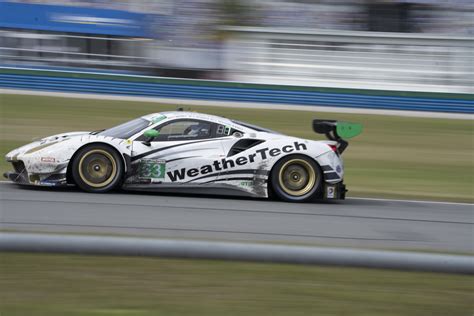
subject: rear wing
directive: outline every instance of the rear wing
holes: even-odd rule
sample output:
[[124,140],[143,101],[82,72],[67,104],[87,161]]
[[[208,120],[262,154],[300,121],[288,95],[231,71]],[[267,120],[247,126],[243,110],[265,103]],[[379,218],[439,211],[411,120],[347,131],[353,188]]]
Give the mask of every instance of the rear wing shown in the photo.
[[353,138],[361,133],[363,128],[361,124],[357,123],[337,121],[338,120],[332,120],[315,119],[313,122],[313,129],[316,133],[321,134],[325,134],[328,139],[338,142],[338,149],[341,154],[347,147],[348,143],[345,139]]

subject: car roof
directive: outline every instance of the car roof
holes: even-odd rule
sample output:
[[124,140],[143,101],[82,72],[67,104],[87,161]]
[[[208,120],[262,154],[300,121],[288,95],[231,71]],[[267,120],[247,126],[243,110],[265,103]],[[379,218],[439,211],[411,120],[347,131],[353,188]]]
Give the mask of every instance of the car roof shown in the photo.
[[186,111],[166,111],[168,112],[152,113],[141,117],[150,121],[156,121],[164,119],[164,118],[169,119],[177,119],[181,118],[198,119],[209,121],[221,124],[228,125],[237,125],[229,119],[213,115],[205,114],[196,112]]

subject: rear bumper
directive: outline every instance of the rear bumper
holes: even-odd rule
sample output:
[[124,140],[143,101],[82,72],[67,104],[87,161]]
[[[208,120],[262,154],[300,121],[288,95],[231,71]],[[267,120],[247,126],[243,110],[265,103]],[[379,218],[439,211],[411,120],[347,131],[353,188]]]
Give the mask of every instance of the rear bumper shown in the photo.
[[326,182],[324,186],[323,197],[324,200],[344,200],[347,192],[346,186],[341,180],[341,182],[333,184],[327,183]]

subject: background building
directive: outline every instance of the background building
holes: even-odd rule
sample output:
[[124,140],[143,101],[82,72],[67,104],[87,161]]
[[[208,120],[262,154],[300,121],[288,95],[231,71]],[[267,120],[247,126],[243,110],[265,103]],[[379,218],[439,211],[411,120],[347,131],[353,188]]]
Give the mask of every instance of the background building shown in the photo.
[[56,67],[106,71],[131,72],[148,75],[301,85],[456,92],[470,92],[473,86],[472,55],[472,35],[474,28],[474,5],[470,1],[402,0],[390,1],[340,0],[336,1],[280,0],[194,0],[88,1],[0,1],[0,51],[2,64],[31,67]]

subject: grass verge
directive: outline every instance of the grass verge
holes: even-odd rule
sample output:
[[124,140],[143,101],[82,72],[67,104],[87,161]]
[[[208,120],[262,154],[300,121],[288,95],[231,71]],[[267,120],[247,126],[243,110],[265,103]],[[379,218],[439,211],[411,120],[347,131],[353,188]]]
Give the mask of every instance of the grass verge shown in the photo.
[[473,310],[474,281],[472,276],[343,268],[318,267],[280,264],[241,263],[218,261],[61,255],[0,253],[0,315],[160,315],[359,315],[363,316],[378,315],[471,315]]
[[[344,153],[346,173],[345,180],[349,189],[349,196],[381,197],[469,202],[473,202],[473,175],[474,165],[473,120],[459,120],[334,113],[321,113],[279,110],[226,108],[224,102],[222,107],[208,107],[194,106],[192,110],[229,117],[264,126],[287,134],[310,139],[323,139],[311,130],[311,120],[316,117],[355,121],[365,125],[364,133],[351,141],[348,150]],[[167,105],[150,102],[114,101],[19,95],[0,95],[1,113],[1,138],[0,155],[4,155],[10,150],[34,139],[60,132],[101,129],[149,113],[176,109],[176,105]],[[1,158],[0,169],[2,173],[10,168]]]

